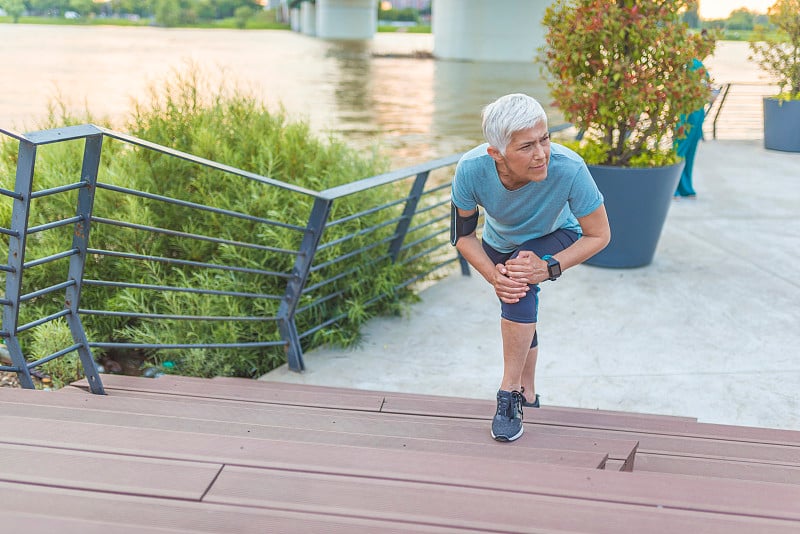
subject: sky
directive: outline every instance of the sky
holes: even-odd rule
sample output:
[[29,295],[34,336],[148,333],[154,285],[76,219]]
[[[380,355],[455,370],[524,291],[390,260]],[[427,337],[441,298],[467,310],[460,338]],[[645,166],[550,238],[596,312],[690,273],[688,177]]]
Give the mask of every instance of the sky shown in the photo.
[[700,0],[700,7],[699,14],[702,19],[714,19],[727,18],[732,11],[743,7],[752,12],[765,13],[770,6],[775,3],[775,0]]

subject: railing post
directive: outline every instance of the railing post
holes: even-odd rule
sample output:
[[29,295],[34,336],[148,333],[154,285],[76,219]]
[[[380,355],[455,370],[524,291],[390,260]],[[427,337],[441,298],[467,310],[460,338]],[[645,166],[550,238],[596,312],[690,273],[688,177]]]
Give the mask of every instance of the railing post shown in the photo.
[[90,231],[90,225],[95,195],[98,172],[102,148],[103,136],[100,134],[86,137],[81,175],[81,181],[87,184],[78,191],[77,214],[81,219],[75,224],[72,247],[79,252],[70,257],[68,279],[75,281],[74,285],[66,288],[65,306],[70,310],[67,321],[74,340],[79,347],[77,351],[83,367],[91,392],[95,394],[105,394],[103,386],[92,354],[90,349],[83,325],[78,313]]
[[23,388],[35,389],[25,356],[22,352],[17,333],[19,317],[19,307],[22,288],[23,267],[25,258],[26,240],[30,210],[32,186],[37,149],[35,144],[20,139],[15,184],[15,192],[18,196],[14,198],[10,228],[8,265],[11,269],[6,278],[6,298],[11,302],[3,308],[3,326],[9,336],[6,341],[7,346],[13,365],[17,371],[20,384]]
[[397,225],[394,238],[390,244],[389,251],[393,263],[397,261],[404,241],[412,220],[413,216],[416,212],[418,204],[422,196],[423,191],[429,175],[429,171],[425,171],[418,174],[417,175],[411,189],[401,218]]
[[717,122],[728,95],[731,86],[730,82],[723,85],[722,93],[722,97],[714,117],[712,125],[712,137],[715,141],[717,138]]
[[330,211],[332,203],[331,199],[316,197],[292,272],[292,276],[287,285],[285,294],[278,311],[278,324],[282,339],[287,342],[287,362],[290,369],[299,372],[305,369],[300,341],[295,322],[295,313],[302,291],[306,284],[316,251],[319,245]]

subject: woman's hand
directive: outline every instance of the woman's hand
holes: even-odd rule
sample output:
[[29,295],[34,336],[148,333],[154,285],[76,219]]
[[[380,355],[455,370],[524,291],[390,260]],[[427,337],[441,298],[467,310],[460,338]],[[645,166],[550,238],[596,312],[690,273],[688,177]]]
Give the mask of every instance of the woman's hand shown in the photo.
[[508,276],[508,271],[505,265],[501,264],[496,264],[492,284],[499,299],[503,302],[508,304],[512,304],[517,302],[526,295],[529,290],[528,284],[523,281],[513,279]]
[[505,265],[508,277],[512,280],[529,284],[538,284],[549,278],[547,263],[531,251],[524,250],[515,258],[508,260]]

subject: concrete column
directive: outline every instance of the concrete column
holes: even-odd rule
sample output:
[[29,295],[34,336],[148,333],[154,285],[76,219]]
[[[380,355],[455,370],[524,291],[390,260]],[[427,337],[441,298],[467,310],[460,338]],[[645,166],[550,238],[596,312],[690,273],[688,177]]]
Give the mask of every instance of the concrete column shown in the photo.
[[304,34],[311,36],[316,35],[316,7],[314,3],[310,2],[303,2],[300,6],[300,31]]
[[357,40],[372,39],[377,29],[377,11],[378,5],[376,0],[316,0],[316,29],[318,37],[328,39]]
[[292,8],[289,12],[290,27],[292,31],[299,32],[301,28],[300,23],[300,8]]
[[533,61],[539,47],[544,44],[544,28],[541,23],[545,10],[554,0],[432,0],[432,30],[434,37],[434,54],[437,58],[474,61],[525,62]]

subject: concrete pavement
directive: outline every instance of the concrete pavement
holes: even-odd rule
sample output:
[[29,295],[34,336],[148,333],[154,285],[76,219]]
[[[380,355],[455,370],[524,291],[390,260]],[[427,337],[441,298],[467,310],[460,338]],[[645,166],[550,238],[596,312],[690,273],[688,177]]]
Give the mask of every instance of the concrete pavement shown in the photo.
[[[567,271],[558,282],[542,284],[539,327],[540,351],[536,382],[543,404],[699,417],[702,422],[800,429],[800,217],[800,155],[765,150],[761,141],[716,141],[700,143],[694,173],[697,198],[674,200],[652,265],[635,269],[607,269],[580,265]],[[355,348],[326,347],[305,354],[306,372],[299,374],[282,367],[261,378],[266,380],[345,387],[494,399],[502,371],[498,304],[491,287],[477,274],[467,278],[455,273],[425,289],[405,317],[375,318],[363,329],[363,342]]]

